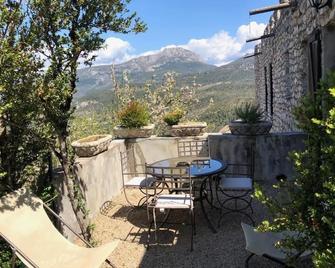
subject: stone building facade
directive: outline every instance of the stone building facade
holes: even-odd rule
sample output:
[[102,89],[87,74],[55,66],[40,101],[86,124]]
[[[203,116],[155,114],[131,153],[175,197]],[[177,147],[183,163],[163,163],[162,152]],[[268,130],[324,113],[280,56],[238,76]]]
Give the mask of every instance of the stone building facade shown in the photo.
[[318,11],[310,5],[309,0],[296,0],[294,5],[285,9],[274,11],[265,30],[264,35],[271,34],[275,34],[271,37],[265,38],[255,48],[256,98],[259,104],[273,123],[272,132],[288,132],[297,130],[296,126],[292,113],[293,109],[299,102],[301,96],[317,90],[317,82],[331,69],[335,69],[335,2],[331,8],[327,6]]

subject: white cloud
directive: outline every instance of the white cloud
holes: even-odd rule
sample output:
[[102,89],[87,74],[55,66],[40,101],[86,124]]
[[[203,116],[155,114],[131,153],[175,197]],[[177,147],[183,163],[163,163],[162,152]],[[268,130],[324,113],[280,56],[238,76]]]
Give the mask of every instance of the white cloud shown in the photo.
[[265,24],[254,22],[249,23],[251,24],[245,25],[241,25],[236,32],[235,36],[232,36],[228,33],[224,31],[215,34],[211,37],[206,39],[191,39],[187,44],[182,46],[183,47],[192,51],[200,55],[206,62],[217,65],[222,65],[227,63],[237,58],[242,56],[246,53],[252,51],[254,44],[246,44],[245,41],[250,38],[260,36],[263,32],[266,26]]
[[112,63],[116,64],[124,62],[129,60],[135,56],[135,55],[130,54],[133,50],[132,46],[126,41],[123,40],[118,38],[110,37],[106,39],[104,44],[102,48],[92,54],[97,56],[94,65],[110,64]]
[[236,35],[238,40],[245,42],[248,39],[258,37],[262,35],[266,26],[266,24],[254,22],[249,23],[251,24],[245,25],[241,25],[238,29]]
[[266,24],[254,22],[250,22],[249,24],[240,26],[234,35],[230,35],[227,31],[221,31],[208,38],[198,39],[190,39],[187,44],[181,45],[168,45],[156,50],[147,51],[138,55],[134,54],[134,50],[130,44],[122,39],[111,37],[106,39],[105,44],[103,48],[94,53],[97,57],[94,63],[96,65],[115,63],[114,64],[122,63],[135,57],[151,55],[159,52],[166,48],[175,47],[179,46],[197,53],[205,62],[219,66],[225,64],[242,56],[247,53],[251,53],[256,42],[250,43],[245,42],[247,39],[257,37],[262,35],[266,26]]

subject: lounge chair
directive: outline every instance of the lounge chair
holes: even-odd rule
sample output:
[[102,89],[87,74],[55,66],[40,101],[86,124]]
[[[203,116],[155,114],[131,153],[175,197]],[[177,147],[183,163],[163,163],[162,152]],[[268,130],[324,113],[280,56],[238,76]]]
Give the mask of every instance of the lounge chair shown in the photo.
[[[77,234],[56,214],[38,198],[31,194],[29,190],[22,188],[0,198],[0,234],[9,244],[15,254],[27,267],[52,268],[84,268],[82,267],[98,268],[102,264],[118,245],[118,240],[96,248],[87,248],[76,245],[72,243],[62,236],[54,226],[47,215],[46,210],[50,212],[63,222],[72,231],[81,239],[84,240]],[[106,261],[111,265],[110,260]],[[88,242],[84,242],[89,246]]]
[[254,227],[244,223],[241,223],[242,228],[245,236],[246,242],[246,250],[252,253],[247,257],[245,263],[245,267],[248,268],[250,259],[255,255],[262,256],[273,261],[278,263],[286,267],[290,267],[287,262],[288,258],[287,257],[288,252],[295,259],[307,257],[307,256],[311,255],[311,251],[298,252],[294,250],[290,251],[275,247],[275,244],[281,240],[289,236],[295,235],[295,232],[258,232]]

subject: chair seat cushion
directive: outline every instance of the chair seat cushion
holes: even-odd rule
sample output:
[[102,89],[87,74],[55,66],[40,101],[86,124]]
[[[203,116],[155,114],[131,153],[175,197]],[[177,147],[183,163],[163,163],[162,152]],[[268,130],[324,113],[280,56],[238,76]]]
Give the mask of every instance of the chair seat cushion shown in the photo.
[[248,177],[224,177],[222,178],[221,178],[219,187],[223,190],[252,190],[252,179]]
[[124,186],[127,187],[142,188],[149,187],[153,185],[154,179],[153,177],[137,176],[136,177],[132,177],[129,181],[125,182]]
[[164,195],[158,195],[154,206],[157,208],[162,208],[181,209],[189,209],[192,205],[193,207],[193,202],[192,197],[188,194],[168,194]]

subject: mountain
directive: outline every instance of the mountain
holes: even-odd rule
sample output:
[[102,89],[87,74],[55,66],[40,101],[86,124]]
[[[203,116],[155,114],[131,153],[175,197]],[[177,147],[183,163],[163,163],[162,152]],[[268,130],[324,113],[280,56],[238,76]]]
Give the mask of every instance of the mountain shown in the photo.
[[199,73],[195,76],[192,74],[185,74],[178,78],[180,83],[184,84],[188,84],[194,80],[195,77],[195,83],[203,84],[207,84],[220,83],[224,82],[227,83],[231,82],[235,83],[254,83],[255,78],[254,77],[254,58],[246,58],[248,59],[241,58],[228,64],[206,71]]
[[[173,71],[178,74],[176,78],[177,87],[191,85],[195,82],[200,85],[196,91],[196,97],[198,101],[191,106],[188,110],[187,119],[205,121],[208,125],[208,131],[217,131],[227,124],[234,116],[234,108],[239,104],[243,102],[249,101],[255,98],[255,83],[254,62],[254,58],[243,59],[239,59],[228,64],[218,67],[203,63],[196,54],[181,48],[165,49],[158,54],[139,57],[122,64],[116,65],[114,69],[118,79],[124,71],[129,71],[131,83],[136,85],[136,91],[140,97],[143,92],[143,83],[154,76],[158,84],[164,73],[168,71]],[[97,118],[103,118],[104,108],[106,107],[113,108],[114,96],[111,92],[112,87],[111,74],[111,66],[96,66],[91,68],[83,69],[79,70],[79,96],[76,97],[77,115],[81,116],[90,111],[101,112]]]
[[113,86],[112,83],[112,68],[114,68],[114,72],[117,79],[121,78],[124,72],[127,72],[127,76],[133,83],[142,84],[154,77],[156,81],[160,81],[166,72],[174,72],[178,75],[187,75],[200,73],[217,69],[216,66],[207,64],[201,61],[200,57],[196,54],[188,50],[179,47],[167,48],[158,53],[150,55],[137,57],[126,62],[115,66],[109,65],[94,66],[89,68],[78,69],[78,90],[77,97],[85,96],[89,91],[104,90],[111,90]]

